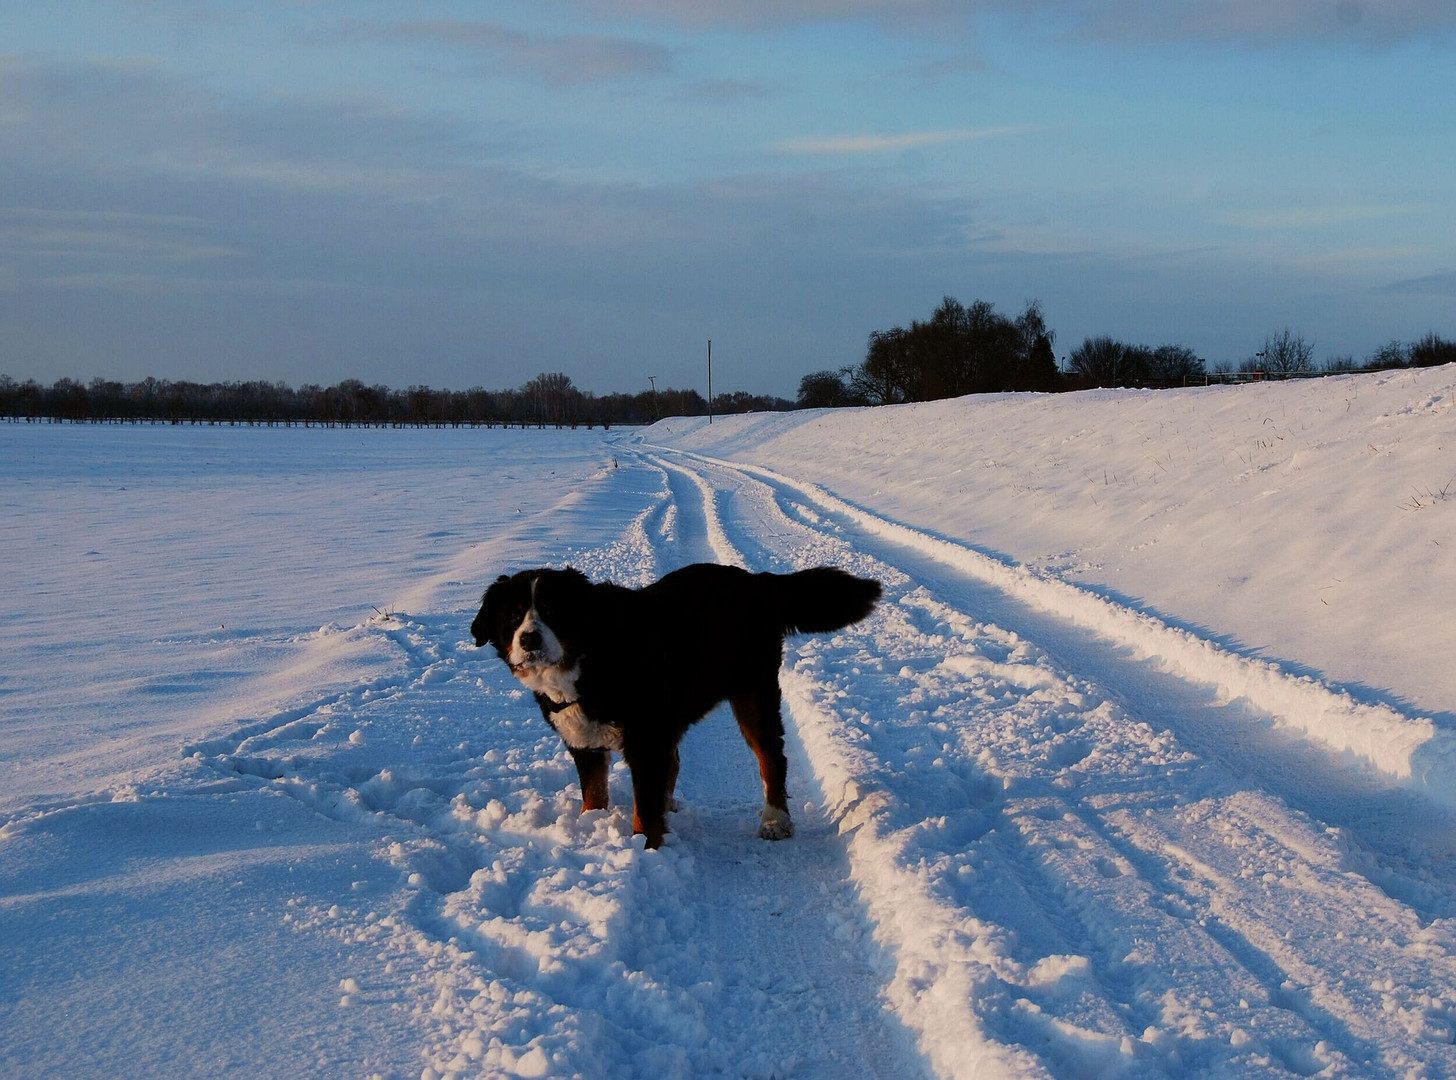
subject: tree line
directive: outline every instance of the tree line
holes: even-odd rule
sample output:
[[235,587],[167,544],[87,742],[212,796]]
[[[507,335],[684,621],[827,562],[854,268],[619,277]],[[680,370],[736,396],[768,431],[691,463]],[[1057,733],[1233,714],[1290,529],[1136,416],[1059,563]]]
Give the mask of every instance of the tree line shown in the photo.
[[1052,347],[1055,334],[1048,328],[1039,303],[1033,300],[1014,319],[998,312],[992,303],[976,299],[969,307],[947,295],[927,320],[870,333],[866,356],[856,367],[811,373],[800,382],[799,404],[804,407],[855,404],[881,405],[954,397],[972,393],[1019,390],[1030,391],[1060,389],[1061,378]]
[[1335,357],[1316,368],[1313,345],[1288,328],[1266,336],[1264,347],[1238,364],[1221,363],[1210,369],[1194,350],[1183,344],[1142,345],[1123,342],[1109,336],[1088,337],[1058,364],[1052,348],[1056,333],[1048,328],[1040,304],[1033,299],[1015,318],[1002,314],[989,302],[978,300],[967,306],[947,295],[927,320],[870,333],[864,359],[856,366],[814,372],[801,379],[797,404],[802,407],[896,404],[996,391],[1066,391],[1100,387],[1173,387],[1226,379],[1276,378],[1456,362],[1456,344],[1432,333],[1414,343],[1389,342],[1359,365],[1350,357]]
[[[965,305],[947,295],[927,319],[870,333],[864,358],[856,365],[804,375],[795,401],[740,391],[713,396],[712,414],[913,402],[999,391],[1062,391],[1101,387],[1169,387],[1229,378],[1284,377],[1456,363],[1456,343],[1431,333],[1416,342],[1389,341],[1358,365],[1352,357],[1334,357],[1315,367],[1313,344],[1287,328],[1266,336],[1264,347],[1238,364],[1224,362],[1210,369],[1188,345],[1135,345],[1106,336],[1088,337],[1059,364],[1052,348],[1055,338],[1038,301],[1029,301],[1018,315],[1008,316],[983,299]],[[95,378],[88,384],[64,377],[49,387],[0,375],[0,416],[19,419],[397,426],[586,426],[649,423],[663,416],[701,416],[710,412],[709,402],[694,389],[599,395],[577,388],[568,375],[544,372],[516,389],[449,391],[419,385],[400,390],[350,379],[329,387],[260,381],[209,383],[147,379],[132,384]]]
[[[673,389],[600,395],[579,389],[564,373],[542,373],[516,389],[493,391],[478,387],[462,391],[438,390],[419,385],[400,390],[350,379],[331,386],[308,384],[294,388],[282,382],[242,381],[211,383],[149,379],[128,383],[97,378],[87,384],[65,377],[48,386],[0,375],[0,416],[25,420],[120,421],[346,426],[548,426],[565,427],[646,424],[666,415],[706,415],[709,402],[698,391]],[[714,395],[713,411],[718,414],[789,409],[795,404],[785,399],[737,392]]]

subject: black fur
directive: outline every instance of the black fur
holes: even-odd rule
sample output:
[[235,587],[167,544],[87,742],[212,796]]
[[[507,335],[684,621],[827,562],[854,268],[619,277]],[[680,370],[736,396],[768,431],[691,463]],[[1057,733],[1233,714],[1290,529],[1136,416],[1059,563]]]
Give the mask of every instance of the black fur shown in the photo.
[[[759,574],[715,564],[694,564],[639,590],[590,581],[577,570],[529,570],[499,578],[485,593],[471,630],[478,647],[490,643],[508,664],[512,641],[535,597],[535,619],[549,627],[565,651],[557,668],[576,671],[575,702],[589,720],[608,727],[631,771],[634,790],[634,829],[645,834],[650,848],[660,844],[677,773],[679,743],[686,730],[721,701],[729,700],[746,741],[758,756],[765,792],[764,837],[777,839],[791,832],[784,783],[785,764],[778,678],[784,635],[799,632],[830,632],[865,618],[882,592],[879,584],[827,566],[785,575]],[[609,751],[599,746],[572,746],[583,792],[583,810],[606,807]],[[536,693],[544,718],[559,730],[560,713],[573,703]]]

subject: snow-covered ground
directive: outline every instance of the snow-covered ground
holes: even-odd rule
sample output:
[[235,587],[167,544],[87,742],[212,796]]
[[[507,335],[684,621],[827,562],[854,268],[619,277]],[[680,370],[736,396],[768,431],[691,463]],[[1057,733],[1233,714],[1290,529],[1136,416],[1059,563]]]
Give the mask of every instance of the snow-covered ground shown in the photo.
[[[377,431],[0,425],[0,537],[7,573],[0,646],[0,1074],[320,1076],[1456,1076],[1456,369],[1233,388],[981,398],[891,409],[670,421],[635,431]],[[501,571],[564,562],[629,585],[705,558],[773,571],[830,562],[882,580],[887,596],[870,620],[839,634],[791,639],[783,672],[797,836],[778,845],[756,839],[757,771],[729,716],[716,713],[689,734],[669,843],[649,853],[630,835],[629,783],[613,771],[613,809],[579,817],[571,762],[502,664],[470,644],[467,627],[484,583]]]

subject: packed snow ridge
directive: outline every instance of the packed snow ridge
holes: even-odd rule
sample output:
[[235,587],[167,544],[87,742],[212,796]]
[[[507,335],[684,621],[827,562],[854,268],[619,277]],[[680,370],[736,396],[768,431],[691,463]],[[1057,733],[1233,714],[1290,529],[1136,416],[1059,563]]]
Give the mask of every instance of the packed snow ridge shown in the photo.
[[[1456,370],[1443,368],[1235,388],[978,397],[916,406],[666,421],[641,431],[336,431],[0,425],[6,509],[0,528],[13,574],[0,680],[0,1069],[4,1074],[418,1076],[1456,1076],[1456,669],[1443,661],[1456,647]],[[829,563],[882,581],[886,597],[869,620],[836,634],[791,639],[782,673],[796,837],[775,845],[758,840],[756,766],[725,711],[690,732],[668,843],[650,852],[631,833],[629,778],[613,770],[610,809],[581,815],[571,759],[507,670],[467,632],[483,584],[502,571],[562,563],[632,586],[695,560],[779,571]]]

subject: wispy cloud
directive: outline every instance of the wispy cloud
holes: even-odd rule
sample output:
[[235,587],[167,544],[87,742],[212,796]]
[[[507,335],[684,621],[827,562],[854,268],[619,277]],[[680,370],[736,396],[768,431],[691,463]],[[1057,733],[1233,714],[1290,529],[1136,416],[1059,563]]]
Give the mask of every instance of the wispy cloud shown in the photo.
[[1306,206],[1238,210],[1217,215],[1214,220],[1220,224],[1252,230],[1309,229],[1347,225],[1360,222],[1373,221],[1414,214],[1431,212],[1432,207],[1426,206],[1365,204],[1361,205]]
[[1414,40],[1449,39],[1456,30],[1456,7],[1447,0],[1193,0],[1115,0],[1099,3],[1082,0],[1052,0],[1044,6],[1065,11],[1088,36],[1115,41],[1199,41],[1259,47],[1310,44],[1342,44],[1386,46]]
[[966,9],[987,6],[983,3],[960,0],[779,0],[771,4],[758,0],[573,0],[574,6],[593,15],[615,14],[634,19],[648,18],[663,22],[694,27],[727,27],[737,29],[756,29],[866,19],[889,25],[926,25],[955,18]]
[[785,0],[771,5],[758,0],[566,0],[592,16],[615,15],[636,20],[647,18],[666,24],[756,30],[831,22],[871,21],[885,29],[967,38],[976,32],[976,17],[982,13],[1039,19],[1049,15],[1075,36],[1122,42],[1198,41],[1255,47],[1339,43],[1384,46],[1410,41],[1450,39],[1456,32],[1456,6],[1449,0]]
[[627,37],[591,34],[532,34],[493,21],[435,20],[386,23],[351,22],[343,31],[350,37],[373,37],[380,40],[421,42],[471,51],[488,56],[513,69],[537,76],[551,85],[562,86],[672,74],[676,66],[672,50],[655,43]]
[[1383,291],[1412,295],[1456,297],[1456,269],[1415,278],[1400,280],[1387,285]]
[[191,216],[103,211],[85,211],[0,207],[0,255],[42,257],[73,261],[94,258],[154,259],[174,263],[238,255],[238,248],[206,239],[204,221]]
[[698,82],[691,87],[691,94],[694,99],[717,104],[729,104],[746,100],[761,99],[769,97],[769,90],[764,84],[731,79],[718,79]]
[[868,155],[898,152],[928,146],[1034,133],[1045,129],[1045,125],[1010,125],[995,127],[915,132],[886,135],[869,134],[795,139],[775,143],[772,148],[776,152],[784,154],[817,155]]
[[149,177],[198,182],[235,182],[308,191],[333,190],[402,196],[426,191],[426,181],[445,182],[465,168],[462,129],[447,122],[361,101],[312,101],[277,97],[259,102],[234,102],[147,64],[48,62],[0,61],[0,101],[8,104],[0,130],[0,159],[18,163],[13,173],[54,168],[88,179],[92,184]]

